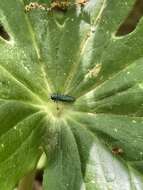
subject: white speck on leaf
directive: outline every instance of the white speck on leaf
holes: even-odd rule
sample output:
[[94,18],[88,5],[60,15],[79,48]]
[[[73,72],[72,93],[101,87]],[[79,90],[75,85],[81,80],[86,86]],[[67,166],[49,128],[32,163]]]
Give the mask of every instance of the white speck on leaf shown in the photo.
[[132,123],[136,123],[136,121],[134,120],[132,120]]
[[18,127],[14,126],[14,130],[17,130],[17,128]]
[[113,131],[118,132],[118,129],[116,128],[113,129],[115,130]]

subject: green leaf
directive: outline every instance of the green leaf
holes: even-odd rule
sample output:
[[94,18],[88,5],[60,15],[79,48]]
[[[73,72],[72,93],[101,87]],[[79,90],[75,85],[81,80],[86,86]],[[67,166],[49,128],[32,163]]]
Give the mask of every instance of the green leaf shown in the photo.
[[[33,8],[29,11],[25,11],[25,7],[30,5],[31,0],[0,0],[0,186],[2,190],[13,190],[22,178],[35,170],[38,162],[42,154],[45,153],[47,160],[44,170],[43,185],[43,190],[143,190],[143,184],[143,97],[143,41],[142,37],[143,29],[143,20],[141,19],[134,31],[124,36],[116,36],[118,29],[127,17],[134,6],[135,0],[90,0],[83,7],[74,1],[67,2],[67,10],[53,8],[49,9],[53,4],[47,0],[41,0],[37,1],[36,8]],[[68,98],[66,95],[76,98],[74,102],[68,102]],[[51,99],[52,95],[60,101],[55,102]],[[61,101],[66,98],[67,102]]]
[[[49,147],[46,147],[46,151],[48,159],[48,166],[46,170],[45,169],[44,181],[44,185],[45,189],[54,189],[56,190],[61,189],[65,190],[66,189],[72,190],[73,189],[80,189],[80,188],[83,183],[82,175],[81,170],[81,165],[77,147],[76,142],[72,133],[68,125],[65,125],[62,121],[59,125],[59,123],[55,123],[55,127],[54,125],[53,128],[56,127],[56,141],[54,142],[50,141],[53,142],[49,151]],[[58,145],[55,147],[53,147],[53,143],[54,144]]]

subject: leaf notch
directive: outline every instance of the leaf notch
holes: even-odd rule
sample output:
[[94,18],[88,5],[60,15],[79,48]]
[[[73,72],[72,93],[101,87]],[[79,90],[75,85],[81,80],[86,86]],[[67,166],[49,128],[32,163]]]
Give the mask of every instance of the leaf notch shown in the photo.
[[10,41],[10,36],[6,30],[5,30],[4,26],[0,23],[0,37],[7,41]]
[[115,36],[120,37],[120,36],[124,36],[132,32],[136,29],[137,25],[139,22],[143,15],[143,1],[141,0],[136,0],[136,1],[132,9],[129,14],[119,27],[115,35]]

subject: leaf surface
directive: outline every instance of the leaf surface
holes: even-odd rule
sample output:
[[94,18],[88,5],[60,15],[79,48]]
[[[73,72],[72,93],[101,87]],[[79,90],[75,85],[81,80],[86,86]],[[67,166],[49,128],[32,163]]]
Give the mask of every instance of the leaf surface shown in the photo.
[[[43,185],[44,190],[143,190],[143,169],[142,165],[143,161],[143,97],[143,58],[142,53],[143,41],[142,37],[143,23],[142,18],[133,32],[124,36],[116,36],[117,30],[129,14],[133,7],[135,2],[134,0],[120,0],[116,1],[112,0],[90,0],[83,7],[71,0],[67,6],[67,10],[55,9],[49,10],[52,2],[44,0],[38,1],[38,7],[29,11],[25,11],[25,7],[30,5],[30,0],[0,0],[0,25],[4,33],[10,36],[6,39],[0,30],[0,186],[2,190],[12,190],[18,183],[20,179],[35,168],[39,159],[44,151],[47,157],[47,164],[45,167]],[[54,102],[50,97],[54,94],[60,100],[67,95],[74,97],[77,101],[64,103],[63,101]]]

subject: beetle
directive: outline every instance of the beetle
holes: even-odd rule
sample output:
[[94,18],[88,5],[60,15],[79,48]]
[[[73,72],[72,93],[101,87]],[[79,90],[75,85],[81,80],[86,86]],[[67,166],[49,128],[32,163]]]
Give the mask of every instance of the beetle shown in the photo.
[[51,99],[56,102],[62,102],[71,103],[75,101],[75,97],[74,97],[67,95],[57,94],[53,94],[52,96],[51,94]]

